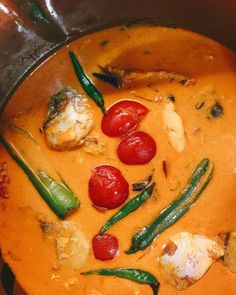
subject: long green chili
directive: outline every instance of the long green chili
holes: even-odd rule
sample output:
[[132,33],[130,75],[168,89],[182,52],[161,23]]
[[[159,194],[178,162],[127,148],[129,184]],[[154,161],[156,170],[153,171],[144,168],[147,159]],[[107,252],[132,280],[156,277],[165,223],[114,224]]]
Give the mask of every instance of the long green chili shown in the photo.
[[16,148],[12,144],[8,143],[0,132],[0,141],[7,151],[26,174],[31,182],[45,201],[57,216],[63,219],[70,211],[79,207],[79,201],[70,188],[63,182],[56,181],[49,176],[46,172],[34,169],[29,167],[23,157],[19,153]]
[[106,110],[104,104],[104,100],[102,94],[93,83],[90,79],[85,73],[76,56],[73,52],[69,52],[70,57],[77,77],[86,93],[90,96],[93,100],[101,109],[104,115],[106,112]]
[[187,186],[183,189],[175,200],[171,202],[169,206],[159,213],[155,219],[148,225],[143,228],[137,233],[133,236],[132,240],[132,244],[130,248],[126,252],[126,254],[132,254],[140,250],[147,248],[159,234],[172,225],[182,217],[198,199],[205,188],[211,179],[213,174],[213,163],[208,159],[204,158],[198,164],[188,182]]
[[159,288],[160,284],[156,278],[153,275],[146,271],[140,269],[130,268],[113,268],[109,269],[98,269],[80,273],[84,275],[89,275],[93,274],[109,276],[116,276],[122,278],[128,279],[132,281],[134,281],[141,284],[149,284],[153,291],[153,295],[157,295],[158,293]]
[[133,198],[128,202],[114,215],[107,221],[105,225],[101,228],[100,233],[104,233],[105,232],[113,225],[128,215],[133,212],[137,209],[151,196],[156,183],[154,181],[149,187],[145,189],[139,194]]

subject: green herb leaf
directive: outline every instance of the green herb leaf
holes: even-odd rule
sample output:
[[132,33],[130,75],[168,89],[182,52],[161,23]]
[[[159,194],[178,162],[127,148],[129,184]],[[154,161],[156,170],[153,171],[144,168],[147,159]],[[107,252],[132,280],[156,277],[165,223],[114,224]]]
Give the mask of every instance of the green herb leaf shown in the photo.
[[120,88],[122,84],[122,82],[120,78],[112,75],[97,73],[93,73],[93,76],[97,78],[98,79],[99,79],[104,82],[110,84],[115,87],[118,88]]
[[15,279],[15,277],[12,271],[8,265],[9,264],[4,263],[1,272],[1,282],[4,289],[7,295],[13,295]]
[[144,190],[147,186],[152,180],[153,175],[155,171],[155,169],[152,169],[147,178],[147,179],[137,182],[132,184],[132,187],[133,191],[140,191]]
[[127,24],[123,27],[125,31],[126,30],[135,27],[140,26],[144,26],[142,25],[149,26],[158,26],[171,28],[175,29],[177,28],[176,24],[168,20],[163,19],[159,18],[145,18],[141,19],[135,20]]
[[110,42],[108,40],[104,40],[100,42],[100,46],[104,47],[105,46]]
[[210,112],[212,116],[216,118],[217,117],[221,116],[223,113],[223,107],[219,104],[221,103],[216,102],[212,107]]

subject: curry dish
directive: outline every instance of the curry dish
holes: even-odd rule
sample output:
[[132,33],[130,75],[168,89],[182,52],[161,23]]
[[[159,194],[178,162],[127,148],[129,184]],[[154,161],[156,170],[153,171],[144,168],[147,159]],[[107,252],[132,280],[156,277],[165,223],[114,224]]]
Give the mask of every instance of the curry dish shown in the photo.
[[126,27],[116,27],[87,35],[58,50],[34,71],[19,87],[9,102],[1,118],[0,173],[0,248],[5,261],[9,264],[18,281],[27,294],[78,294],[91,295],[148,294],[173,295],[182,292],[189,295],[200,294],[229,295],[236,294],[236,152],[236,54],[212,40],[200,35],[180,29],[145,25],[134,25]]

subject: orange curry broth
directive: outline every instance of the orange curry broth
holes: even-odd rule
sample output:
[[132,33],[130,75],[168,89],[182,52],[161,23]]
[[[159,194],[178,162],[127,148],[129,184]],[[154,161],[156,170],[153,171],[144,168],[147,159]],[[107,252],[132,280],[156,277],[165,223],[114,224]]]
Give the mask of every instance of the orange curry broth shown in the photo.
[[[235,81],[236,67],[236,55],[228,49],[205,37],[184,30],[153,27],[137,27],[130,29],[112,28],[83,37],[60,49],[55,53],[28,77],[17,90],[10,101],[3,115],[3,120],[12,122],[31,132],[55,167],[77,194],[81,202],[80,208],[68,217],[69,222],[74,220],[90,241],[106,221],[117,209],[101,213],[92,206],[88,194],[88,182],[92,170],[96,165],[107,164],[117,166],[130,184],[146,178],[151,169],[156,168],[154,179],[157,183],[158,192],[136,211],[108,230],[119,239],[120,255],[111,261],[103,262],[95,259],[91,250],[86,264],[78,271],[53,269],[56,259],[55,245],[43,237],[39,221],[55,222],[59,221],[33,187],[24,173],[0,145],[1,161],[7,161],[10,180],[8,200],[0,200],[0,245],[5,260],[10,264],[19,282],[28,294],[95,294],[112,295],[127,294],[153,294],[150,287],[114,277],[82,276],[80,272],[95,268],[124,267],[134,267],[147,270],[157,277],[161,284],[159,295],[180,294],[175,289],[166,283],[160,271],[157,259],[169,237],[182,231],[186,231],[214,236],[221,232],[236,229],[236,156],[235,152],[236,140],[236,85]],[[140,125],[139,129],[151,135],[157,143],[157,155],[148,165],[128,166],[121,163],[115,153],[119,138],[110,138],[102,134],[100,127],[102,113],[91,99],[89,101],[95,116],[95,123],[92,132],[98,134],[100,139],[106,143],[106,151],[104,155],[96,156],[88,154],[80,147],[71,151],[57,152],[47,148],[43,135],[39,130],[45,119],[50,97],[65,86],[71,86],[80,92],[84,93],[75,75],[68,56],[69,49],[76,53],[89,76],[99,71],[98,66],[109,64],[123,68],[149,70],[163,70],[179,73],[195,79],[197,83],[190,87],[184,87],[180,83],[160,81],[150,84],[146,81],[125,89],[117,89],[94,78],[95,83],[104,95],[106,107],[118,100],[126,98],[134,99],[144,104],[150,111]],[[180,221],[160,235],[147,250],[131,255],[127,255],[123,252],[129,248],[131,239],[136,230],[150,222],[155,214],[169,203],[185,185],[188,178],[197,162],[205,156],[214,161],[215,169],[213,179],[196,204]],[[189,295],[210,294],[236,294],[236,284],[235,275],[231,274],[221,262],[216,262],[198,282],[183,292]],[[182,153],[177,153],[169,143],[162,119],[163,102],[161,98],[169,94],[176,96],[175,109],[183,120],[187,145]],[[225,110],[220,118],[208,118],[209,109],[213,101],[206,101],[202,109],[196,110],[195,106],[203,95],[213,90]],[[78,278],[78,282],[67,289],[63,284],[71,278]],[[162,160],[168,161],[168,178],[163,174]],[[159,102],[151,102],[139,97],[159,98]],[[135,195],[130,186],[130,197]],[[59,275],[59,279],[52,279],[54,274]],[[100,45],[103,40],[109,41],[104,45]]]

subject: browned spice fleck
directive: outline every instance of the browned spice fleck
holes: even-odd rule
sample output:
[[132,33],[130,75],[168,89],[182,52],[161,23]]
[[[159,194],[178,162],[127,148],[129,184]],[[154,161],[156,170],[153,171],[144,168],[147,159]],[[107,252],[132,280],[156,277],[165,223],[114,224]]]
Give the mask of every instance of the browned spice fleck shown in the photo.
[[172,256],[174,255],[177,249],[177,247],[174,242],[170,241],[164,246],[163,250],[163,254],[168,254],[166,255]]
[[164,174],[167,179],[168,176],[168,170],[167,161],[165,160],[162,161],[162,166]]
[[7,174],[7,163],[5,162],[3,162],[0,167],[0,197],[7,199],[9,197],[8,192],[8,185],[10,181],[9,182],[9,178]]
[[195,105],[195,107],[198,111],[199,110],[204,106],[205,102],[203,101],[201,101],[199,102]]
[[98,144],[98,141],[96,137],[87,137],[85,140],[87,141],[85,142],[92,143]]
[[184,86],[188,86],[187,87],[195,85],[195,79],[183,79],[179,81],[180,84]]

